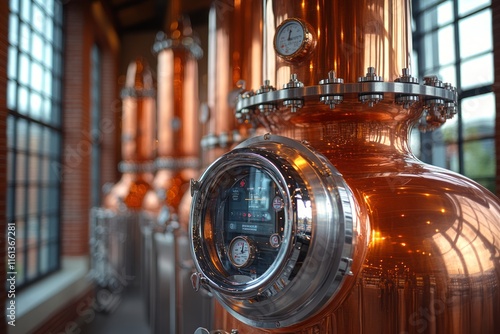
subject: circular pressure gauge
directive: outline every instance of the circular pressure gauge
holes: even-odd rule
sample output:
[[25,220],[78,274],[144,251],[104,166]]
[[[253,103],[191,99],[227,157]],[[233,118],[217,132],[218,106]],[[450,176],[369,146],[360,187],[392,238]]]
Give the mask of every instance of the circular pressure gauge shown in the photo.
[[278,26],[274,39],[274,48],[278,55],[282,58],[289,61],[298,61],[302,60],[308,56],[314,48],[316,44],[316,38],[312,35],[312,30],[307,23],[299,19],[292,18],[284,21]]
[[250,238],[243,236],[236,236],[231,242],[229,248],[229,258],[231,262],[235,267],[240,268],[249,266],[252,263],[255,256],[255,248]]

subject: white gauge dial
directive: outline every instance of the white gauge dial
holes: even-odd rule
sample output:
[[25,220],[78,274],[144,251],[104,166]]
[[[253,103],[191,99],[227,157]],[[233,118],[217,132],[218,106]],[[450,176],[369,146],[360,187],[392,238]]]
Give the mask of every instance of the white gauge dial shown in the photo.
[[240,268],[245,267],[251,264],[255,256],[255,248],[252,241],[247,237],[239,236],[234,238],[231,242],[229,246],[229,258],[231,262],[235,267]]
[[292,59],[300,60],[310,52],[315,45],[315,39],[308,28],[306,23],[298,19],[293,18],[283,21],[277,29],[274,41],[274,47],[278,55],[283,58],[289,60],[294,60]]

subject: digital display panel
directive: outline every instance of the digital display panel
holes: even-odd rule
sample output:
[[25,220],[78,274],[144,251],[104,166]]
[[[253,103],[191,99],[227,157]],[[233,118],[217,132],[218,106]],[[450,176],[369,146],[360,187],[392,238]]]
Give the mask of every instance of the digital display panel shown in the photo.
[[275,210],[272,203],[276,195],[276,186],[271,178],[265,173],[253,167],[249,169],[247,174],[236,181],[229,191],[227,198],[226,209],[226,230],[240,233],[259,234],[271,234],[275,232]]

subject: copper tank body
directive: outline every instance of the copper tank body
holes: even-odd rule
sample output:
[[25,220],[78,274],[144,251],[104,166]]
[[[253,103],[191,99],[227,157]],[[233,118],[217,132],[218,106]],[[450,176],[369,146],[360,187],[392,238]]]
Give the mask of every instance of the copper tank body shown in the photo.
[[138,58],[129,64],[124,87],[121,94],[123,111],[122,115],[121,148],[122,160],[119,166],[122,177],[120,181],[114,185],[104,200],[104,208],[118,210],[124,203],[127,209],[137,210],[141,208],[143,199],[150,186],[152,179],[152,165],[155,153],[154,134],[154,118],[156,114],[155,93],[151,70],[147,62],[142,58]]
[[[276,103],[273,110],[263,111],[242,98],[244,107],[238,107],[237,112],[249,113],[273,133],[305,141],[328,158],[343,176],[360,206],[359,210],[364,216],[360,230],[367,233],[359,239],[357,257],[353,259],[353,276],[348,277],[337,296],[320,312],[306,321],[287,328],[264,329],[252,327],[237,320],[220,306],[216,309],[215,328],[229,331],[236,328],[240,334],[256,333],[500,333],[500,202],[497,197],[475,182],[453,172],[422,163],[412,153],[408,142],[411,129],[418,124],[428,101],[414,101],[408,104],[394,103],[396,96],[392,94],[362,98],[357,94],[345,92],[342,102],[331,106],[302,96],[302,104],[293,110]],[[359,82],[359,78],[380,76],[385,81],[397,81],[410,68],[411,36],[409,2],[403,0],[335,1],[264,1],[263,58],[263,72],[270,85],[280,89],[290,81],[292,73],[305,87],[318,85],[321,80],[329,78],[328,72],[332,70],[347,83]],[[312,52],[298,60],[285,60],[277,56],[273,47],[273,37],[278,26],[287,18],[299,18],[310,25],[316,42]]]

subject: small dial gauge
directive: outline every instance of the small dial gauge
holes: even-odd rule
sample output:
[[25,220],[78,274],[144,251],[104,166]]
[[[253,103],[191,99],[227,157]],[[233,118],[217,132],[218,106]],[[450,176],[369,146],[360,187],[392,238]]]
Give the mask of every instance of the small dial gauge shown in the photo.
[[236,236],[231,242],[229,246],[229,258],[231,262],[235,267],[240,268],[246,267],[250,265],[253,261],[255,257],[255,247],[251,239],[247,237],[243,236]]
[[287,60],[301,60],[311,52],[316,43],[316,41],[306,23],[298,19],[292,18],[284,21],[278,26],[274,40],[274,47],[278,55],[279,56]]

